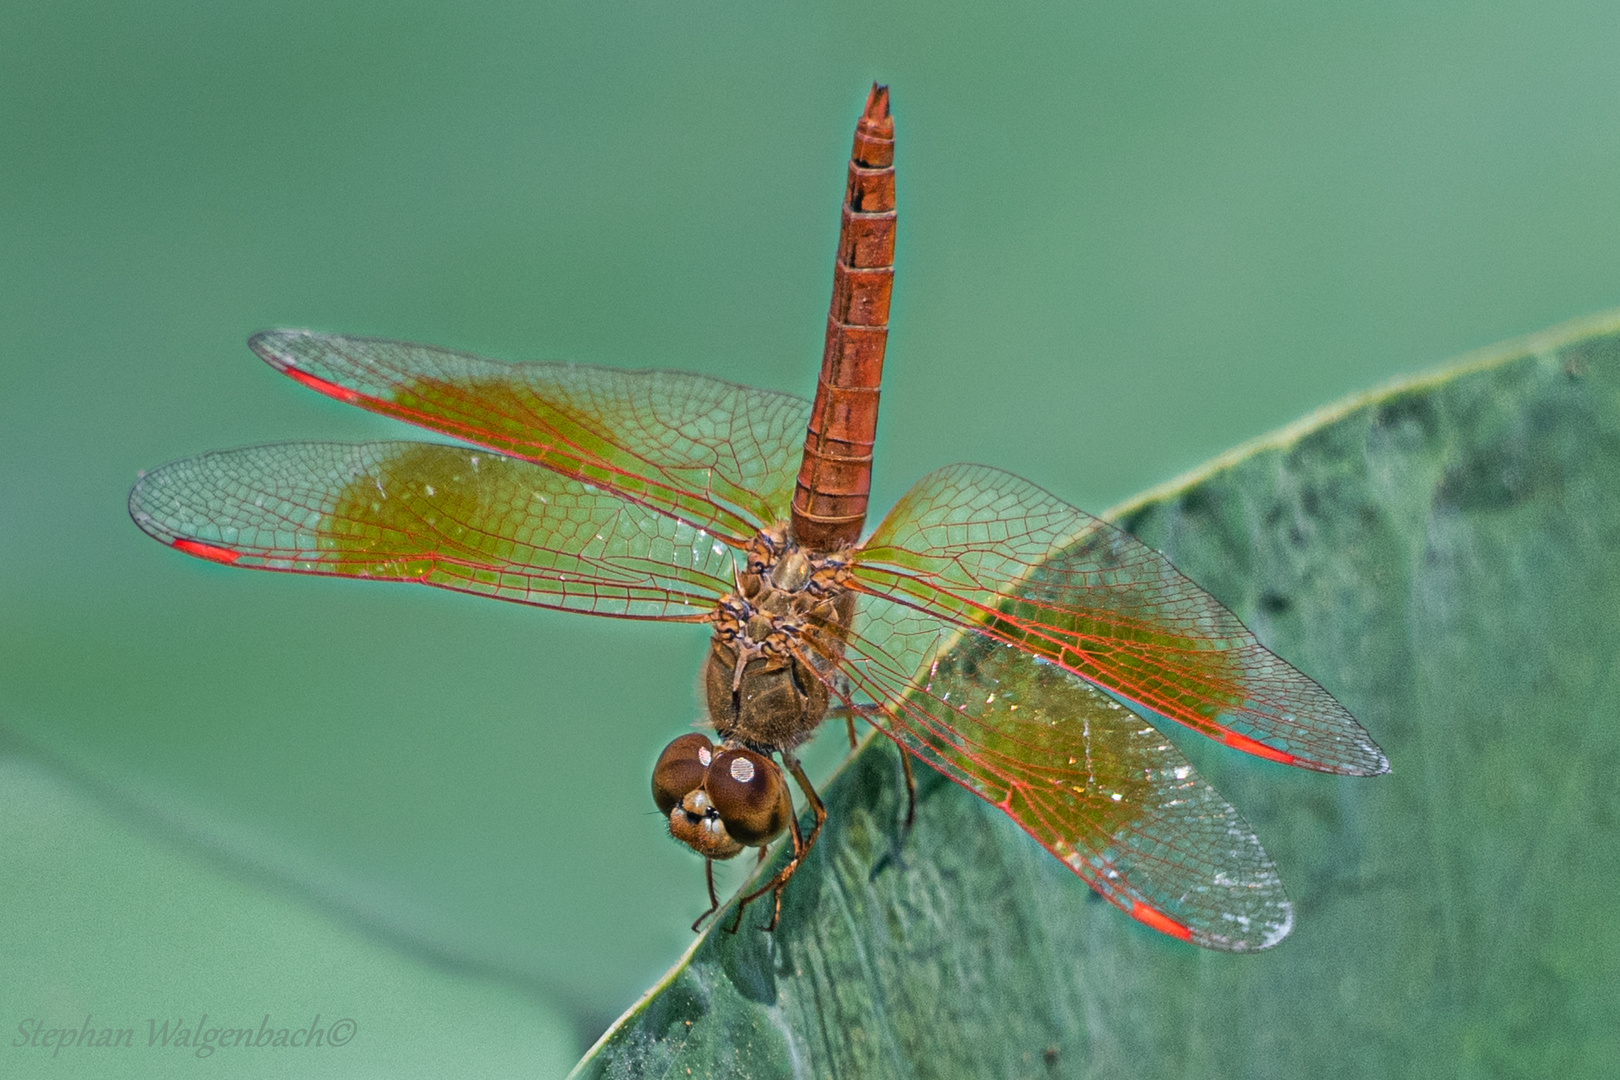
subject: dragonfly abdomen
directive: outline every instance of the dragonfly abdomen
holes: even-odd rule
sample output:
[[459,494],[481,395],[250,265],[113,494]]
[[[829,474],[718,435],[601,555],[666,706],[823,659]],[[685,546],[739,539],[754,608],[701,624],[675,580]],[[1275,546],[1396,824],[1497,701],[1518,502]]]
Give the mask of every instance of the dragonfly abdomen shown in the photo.
[[809,551],[829,551],[854,544],[859,539],[868,503],[873,448],[892,285],[896,217],[893,159],[893,122],[889,113],[887,88],[874,85],[856,131],[849,169],[822,366],[792,506],[792,527],[795,540]]

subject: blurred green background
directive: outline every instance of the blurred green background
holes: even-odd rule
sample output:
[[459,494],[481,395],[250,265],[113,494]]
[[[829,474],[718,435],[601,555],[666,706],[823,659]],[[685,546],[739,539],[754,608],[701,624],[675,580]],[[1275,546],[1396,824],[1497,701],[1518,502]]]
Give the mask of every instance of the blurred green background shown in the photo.
[[[645,790],[656,751],[695,718],[702,630],[593,620],[423,590],[234,572],[166,553],[127,522],[123,500],[139,469],[213,448],[282,440],[398,436],[404,429],[313,395],[261,365],[243,344],[252,330],[287,325],[418,340],[497,355],[682,368],[807,395],[814,386],[850,131],[871,79],[893,83],[902,226],[874,505],[883,507],[932,466],[972,459],[1010,468],[1094,512],[1339,396],[1459,352],[1620,302],[1620,8],[1602,3],[1393,4],[821,4],[814,13],[750,4],[97,3],[0,4],[0,750],[16,760],[10,821],[83,819],[151,859],[109,860],[14,829],[0,873],[0,1032],[41,1011],[66,1021],[116,999],[164,1014],[209,1007],[185,986],[326,985],[325,932],[396,953],[428,993],[447,970],[554,1011],[570,1026],[545,1043],[567,1059],[677,957],[701,903],[701,865],[665,838]],[[183,934],[148,955],[120,951],[139,928],[88,936],[95,915],[163,901],[235,911],[232,887],[286,900],[322,927],[238,967],[224,948]],[[501,1024],[518,1049],[541,1037]],[[25,1060],[0,1043],[0,1072]]]

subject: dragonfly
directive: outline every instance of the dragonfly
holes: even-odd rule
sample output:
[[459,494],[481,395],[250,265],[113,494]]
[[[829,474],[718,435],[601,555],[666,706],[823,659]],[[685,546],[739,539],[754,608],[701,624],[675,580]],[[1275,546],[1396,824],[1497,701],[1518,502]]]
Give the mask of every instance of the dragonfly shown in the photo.
[[[426,345],[296,330],[263,331],[249,345],[268,364],[314,391],[459,441],[278,444],[202,454],[143,474],[128,499],[135,524],[186,555],[237,567],[420,584],[563,611],[706,626],[711,636],[701,678],[710,729],[674,738],[655,763],[652,795],[671,835],[704,856],[710,906],[693,929],[718,908],[713,863],[790,838],[791,852],[766,881],[739,898],[733,933],[750,902],[772,894],[774,929],[784,889],[813,848],[828,814],[796,751],[826,719],[866,722],[897,744],[914,808],[913,758],[1000,809],[1113,905],[1152,929],[1211,950],[1267,949],[1290,933],[1294,914],[1278,873],[1251,827],[1154,725],[1171,721],[1255,757],[1322,772],[1366,776],[1388,772],[1387,758],[1350,713],[1316,682],[1264,647],[1233,613],[1144,543],[1020,477],[985,465],[951,464],[922,477],[864,537],[894,266],[894,127],[887,88],[874,85],[857,125],[847,178],[822,367],[813,400],[688,373],[490,359]],[[806,831],[789,788],[790,775],[811,810]]]

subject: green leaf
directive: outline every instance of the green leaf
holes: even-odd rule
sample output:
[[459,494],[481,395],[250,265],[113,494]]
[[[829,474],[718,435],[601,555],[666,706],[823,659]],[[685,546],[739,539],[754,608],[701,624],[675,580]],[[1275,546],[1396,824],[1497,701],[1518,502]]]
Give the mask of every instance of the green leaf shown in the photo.
[[571,1018],[521,989],[398,948],[312,907],[303,899],[140,828],[33,760],[0,752],[0,957],[0,1075],[7,1077],[170,1077],[198,1070],[219,1077],[477,1076],[482,1078],[559,1075],[579,1049]]
[[921,777],[917,827],[903,840],[896,826],[903,800],[894,749],[872,741],[825,790],[830,820],[819,845],[785,892],[780,929],[763,934],[756,911],[740,934],[711,932],[580,1062],[576,1076],[1476,1076],[1593,1074],[1620,1057],[1620,921],[1612,917],[1620,886],[1620,633],[1620,311],[1504,346],[1447,370],[1332,407],[1123,508],[1115,517],[1230,605],[1272,648],[1326,685],[1388,750],[1393,775],[1366,780],[1311,774],[1241,756],[1171,731],[1204,775],[1248,817],[1278,864],[1298,910],[1294,936],[1270,953],[1238,957],[1204,952],[1157,935],[1109,907],[995,810],[937,775]]

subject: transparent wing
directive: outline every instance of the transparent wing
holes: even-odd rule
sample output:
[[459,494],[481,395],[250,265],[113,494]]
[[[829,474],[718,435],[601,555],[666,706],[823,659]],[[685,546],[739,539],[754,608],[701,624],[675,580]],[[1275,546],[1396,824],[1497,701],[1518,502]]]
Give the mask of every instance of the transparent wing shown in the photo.
[[870,596],[860,603],[843,670],[854,690],[879,704],[873,720],[919,759],[999,808],[1113,904],[1156,930],[1211,948],[1241,952],[1271,947],[1289,933],[1293,914],[1275,868],[1246,822],[1151,724],[1065,669],[981,634],[957,632],[912,609]]
[[413,582],[530,604],[621,617],[698,621],[712,611],[717,597],[732,587],[732,550],[692,526],[531,463],[471,448],[409,442],[358,444],[294,443],[212,453],[170,464],[143,476],[129,495],[130,513],[140,529],[192,555],[234,565],[282,571]]
[[1366,776],[1388,771],[1387,759],[1359,723],[1318,684],[1262,646],[1234,615],[1155,550],[1014,475],[981,466],[952,465],[927,475],[907,493],[858,552],[856,587],[1044,657],[1105,689],[1245,752],[1320,771]]
[[763,526],[787,517],[810,405],[802,399],[681,372],[631,371],[559,363],[509,363],[424,345],[281,329],[254,335],[249,344],[268,363],[314,389],[338,399],[551,468],[677,518],[739,546]]

